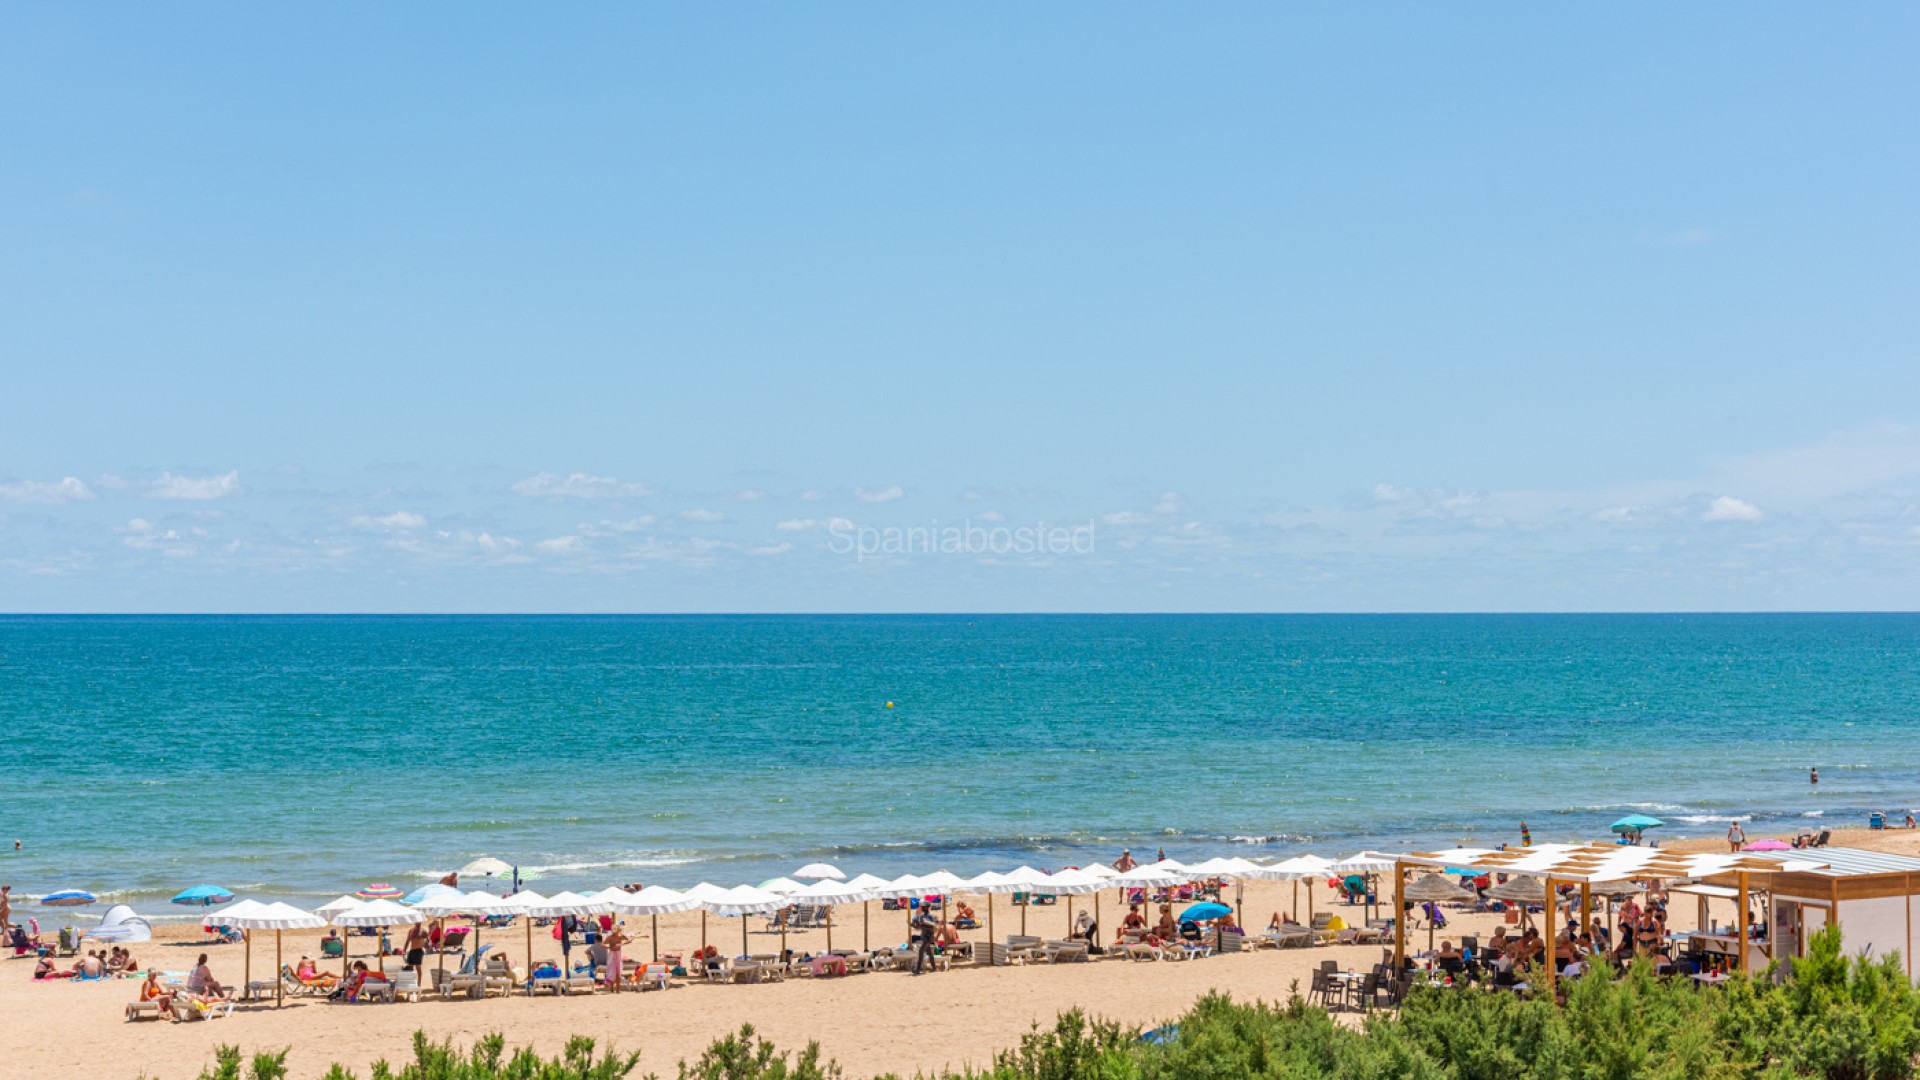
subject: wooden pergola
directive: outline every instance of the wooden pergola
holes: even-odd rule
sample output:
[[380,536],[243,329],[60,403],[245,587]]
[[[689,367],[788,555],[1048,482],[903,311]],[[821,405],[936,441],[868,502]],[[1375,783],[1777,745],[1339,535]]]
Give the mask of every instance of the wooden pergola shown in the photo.
[[1465,849],[1437,852],[1414,852],[1395,856],[1395,969],[1405,969],[1405,881],[1407,868],[1455,868],[1481,874],[1527,875],[1543,879],[1544,935],[1549,955],[1543,974],[1548,994],[1554,993],[1557,977],[1553,954],[1556,942],[1557,886],[1579,885],[1579,918],[1583,926],[1592,918],[1591,888],[1594,883],[1628,880],[1694,880],[1715,877],[1734,882],[1737,918],[1736,970],[1745,970],[1749,896],[1753,877],[1812,872],[1828,868],[1816,858],[1786,860],[1755,855],[1668,852],[1657,848],[1614,844],[1546,844],[1527,848],[1505,850]]

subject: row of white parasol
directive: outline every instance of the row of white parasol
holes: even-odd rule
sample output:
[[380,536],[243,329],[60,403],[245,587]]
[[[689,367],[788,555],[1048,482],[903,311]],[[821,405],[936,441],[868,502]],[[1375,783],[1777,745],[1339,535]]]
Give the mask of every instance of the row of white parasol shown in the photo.
[[[652,917],[654,953],[658,959],[658,916],[697,910],[702,911],[702,949],[707,945],[707,914],[742,918],[742,952],[747,950],[746,916],[774,914],[798,905],[833,907],[857,903],[863,906],[863,948],[870,943],[870,902],[877,900],[908,900],[930,896],[987,895],[988,935],[994,935],[994,896],[1005,894],[1093,896],[1097,922],[1100,892],[1171,889],[1199,880],[1288,881],[1297,882],[1331,876],[1376,873],[1394,866],[1391,856],[1364,852],[1336,862],[1307,854],[1267,865],[1231,856],[1188,865],[1169,859],[1120,871],[1101,863],[1049,872],[1029,866],[963,878],[946,870],[888,879],[865,873],[846,881],[837,869],[818,863],[801,868],[795,875],[818,879],[806,884],[787,878],[727,888],[704,882],[683,890],[651,885],[634,893],[611,887],[589,895],[568,891],[549,897],[527,890],[508,896],[450,890],[409,906],[389,900],[342,896],[310,913],[284,903],[236,902],[219,913],[222,924],[246,931],[271,930],[276,933],[276,969],[280,966],[280,933],[326,927],[377,928],[419,924],[433,917],[464,916],[476,919],[525,916],[528,958],[532,955],[532,922],[539,918],[583,917],[611,914]],[[832,949],[832,916],[826,921],[827,949]],[[246,977],[250,980],[251,933],[247,941]],[[1021,906],[1021,927],[1026,929],[1026,907]]]

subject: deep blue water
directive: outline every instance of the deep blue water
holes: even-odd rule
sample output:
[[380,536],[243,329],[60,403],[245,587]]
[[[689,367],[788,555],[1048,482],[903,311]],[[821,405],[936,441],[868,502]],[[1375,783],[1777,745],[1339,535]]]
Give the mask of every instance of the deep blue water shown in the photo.
[[1810,817],[1846,824],[1920,801],[1920,615],[1489,616],[1143,616],[502,617],[0,617],[0,879],[27,896],[69,885],[131,898],[143,909],[195,882],[313,899],[382,879],[409,886],[484,853],[541,870],[543,890],[625,882],[757,881],[819,857],[873,873],[1064,864],[1131,846],[1189,859],[1230,851],[1259,857],[1441,842],[1512,842],[1524,817],[1537,839],[1590,838],[1633,809],[1668,819],[1668,835],[1720,833],[1731,816],[1789,829]]

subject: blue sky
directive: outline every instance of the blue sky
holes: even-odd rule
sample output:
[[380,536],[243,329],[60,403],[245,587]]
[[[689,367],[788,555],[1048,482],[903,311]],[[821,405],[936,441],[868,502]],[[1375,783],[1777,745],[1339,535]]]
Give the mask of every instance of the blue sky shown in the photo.
[[[777,5],[701,8],[341,5],[303,11],[208,4],[9,7],[0,28],[0,609],[21,611],[1604,610],[1920,608],[1920,163],[1911,5],[1708,4],[1631,11],[1405,5],[1336,13],[1249,5]],[[1092,524],[1092,551],[853,557],[836,549],[832,523],[884,527]]]

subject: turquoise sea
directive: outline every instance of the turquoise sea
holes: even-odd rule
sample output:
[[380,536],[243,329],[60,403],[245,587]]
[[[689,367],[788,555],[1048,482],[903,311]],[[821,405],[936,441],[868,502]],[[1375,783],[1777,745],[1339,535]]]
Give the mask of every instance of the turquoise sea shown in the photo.
[[324,899],[375,880],[411,887],[483,853],[538,871],[543,891],[626,882],[758,881],[817,858],[876,874],[1065,864],[1160,848],[1184,860],[1231,852],[1260,858],[1446,843],[1513,843],[1524,818],[1536,839],[1589,839],[1632,810],[1666,818],[1665,836],[1722,832],[1731,817],[1757,830],[1862,822],[1873,808],[1904,814],[1920,795],[1920,615],[1482,616],[1137,616],[497,617],[0,617],[0,880],[21,896],[80,886],[164,915],[172,892],[203,881],[253,893]]

